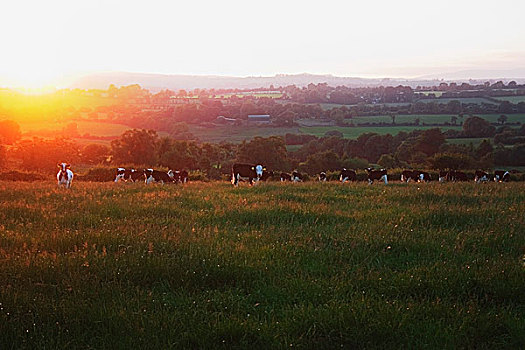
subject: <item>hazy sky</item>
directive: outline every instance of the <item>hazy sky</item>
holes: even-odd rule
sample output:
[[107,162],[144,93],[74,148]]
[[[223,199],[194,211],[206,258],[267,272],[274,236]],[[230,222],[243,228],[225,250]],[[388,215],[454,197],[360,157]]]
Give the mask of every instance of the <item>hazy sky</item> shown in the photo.
[[272,0],[260,1],[205,0],[195,1],[133,1],[127,0],[85,1],[63,0],[30,1],[3,1],[0,7],[0,80],[0,85],[17,83],[35,87],[69,75],[97,71],[122,71],[176,74],[208,74],[245,76],[303,72],[346,76],[385,77],[413,77],[441,72],[469,69],[512,69],[525,67],[525,0],[458,0],[423,1],[419,0],[319,1]]

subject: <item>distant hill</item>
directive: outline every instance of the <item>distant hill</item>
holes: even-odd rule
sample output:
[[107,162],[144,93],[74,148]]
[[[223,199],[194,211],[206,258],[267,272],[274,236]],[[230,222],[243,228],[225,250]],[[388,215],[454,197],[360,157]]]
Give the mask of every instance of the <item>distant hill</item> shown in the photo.
[[[331,86],[365,87],[372,86],[390,86],[405,85],[414,87],[419,86],[433,86],[443,82],[460,82],[481,83],[485,81],[495,82],[502,79],[470,79],[464,78],[454,80],[450,79],[446,80],[428,77],[414,79],[384,78],[379,79],[352,77],[341,77],[330,75],[298,74],[293,75],[281,74],[273,76],[259,76],[243,77],[203,75],[173,75],[142,73],[114,72],[102,72],[86,75],[75,79],[68,87],[85,89],[92,88],[105,89],[111,84],[118,86],[134,84],[139,84],[143,87],[153,91],[158,91],[164,89],[178,90],[183,89],[191,90],[197,88],[210,89],[233,88],[246,89],[275,86],[275,87],[288,85],[305,86],[309,84],[326,83]],[[505,81],[513,80],[508,77]],[[525,79],[515,79],[521,81],[525,81]]]

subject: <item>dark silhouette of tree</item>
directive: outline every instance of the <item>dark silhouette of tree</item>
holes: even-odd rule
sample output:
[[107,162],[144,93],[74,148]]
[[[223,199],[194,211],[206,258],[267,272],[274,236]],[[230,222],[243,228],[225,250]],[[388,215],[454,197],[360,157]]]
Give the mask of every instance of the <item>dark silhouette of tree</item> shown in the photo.
[[108,158],[110,156],[111,152],[110,148],[104,145],[96,144],[87,144],[82,150],[80,156],[80,161],[86,164],[92,165],[101,164],[105,162]]
[[243,141],[239,146],[237,152],[237,161],[242,163],[261,164],[273,170],[279,170],[288,171],[291,167],[286,148],[283,138],[274,136],[266,138],[260,137],[256,137],[249,141]]
[[484,137],[490,137],[494,136],[495,128],[491,126],[489,122],[479,117],[471,116],[466,119],[463,124],[463,130],[464,136],[469,137],[475,138]]
[[438,153],[428,160],[430,164],[433,169],[441,169],[439,170],[453,169],[455,170],[468,168],[473,161],[471,157],[467,155],[463,154],[453,153]]
[[144,130],[132,129],[124,132],[119,139],[111,141],[111,145],[113,160],[114,164],[133,164],[142,166],[154,166],[157,162],[157,144],[159,140],[157,133],[153,130]]

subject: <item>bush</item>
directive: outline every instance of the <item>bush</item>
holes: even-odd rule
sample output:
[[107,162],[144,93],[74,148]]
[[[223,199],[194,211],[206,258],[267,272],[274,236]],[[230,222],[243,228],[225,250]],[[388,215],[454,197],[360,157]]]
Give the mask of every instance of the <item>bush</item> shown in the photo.
[[51,178],[48,176],[40,173],[28,172],[24,172],[12,170],[13,171],[9,171],[0,173],[0,180],[3,181],[37,181],[48,180]]

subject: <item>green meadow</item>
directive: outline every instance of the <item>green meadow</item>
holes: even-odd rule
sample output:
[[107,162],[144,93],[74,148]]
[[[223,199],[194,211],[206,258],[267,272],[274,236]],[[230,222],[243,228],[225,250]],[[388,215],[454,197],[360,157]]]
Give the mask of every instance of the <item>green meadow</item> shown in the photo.
[[264,183],[257,186],[233,188],[228,182],[190,183],[184,186],[74,182],[71,190],[58,189],[53,181],[28,183],[0,182],[0,342],[2,349],[139,349],[217,349],[248,348],[252,349],[287,348],[320,349],[348,348],[515,349],[525,348],[525,203],[525,183],[372,184],[309,183],[297,184]]

